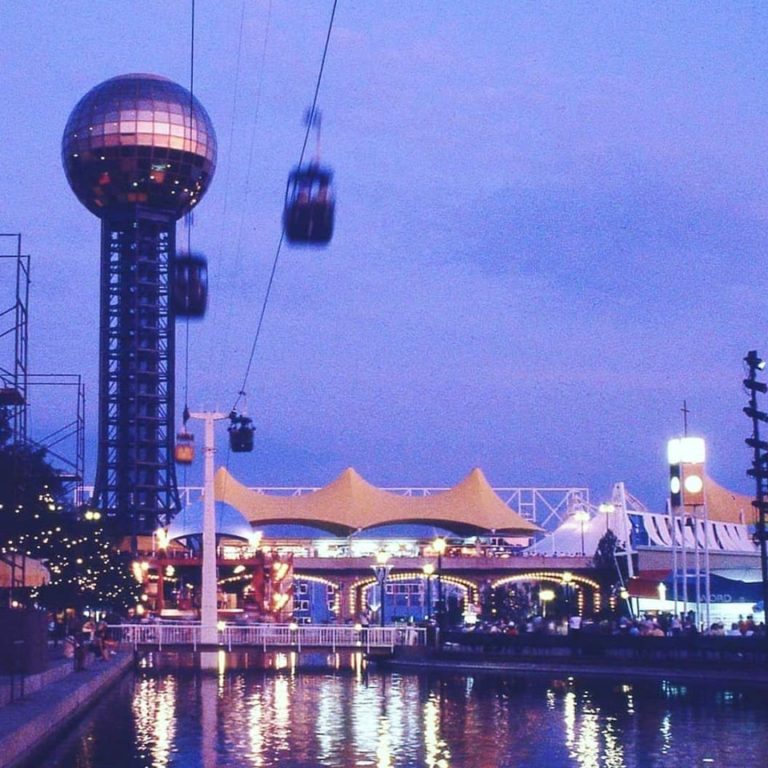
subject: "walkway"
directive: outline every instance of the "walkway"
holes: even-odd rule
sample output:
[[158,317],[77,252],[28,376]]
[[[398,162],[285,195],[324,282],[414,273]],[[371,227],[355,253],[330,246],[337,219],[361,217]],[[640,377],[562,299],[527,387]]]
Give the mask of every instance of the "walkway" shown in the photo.
[[0,677],[0,703],[5,705],[0,708],[0,768],[11,768],[26,759],[49,740],[56,737],[66,725],[77,717],[132,666],[133,656],[128,652],[121,652],[106,662],[94,661],[83,671],[74,672],[73,660],[55,656],[46,672],[26,677],[23,698],[19,698],[20,693],[18,677],[14,684],[14,700],[10,699],[11,679],[7,676]]

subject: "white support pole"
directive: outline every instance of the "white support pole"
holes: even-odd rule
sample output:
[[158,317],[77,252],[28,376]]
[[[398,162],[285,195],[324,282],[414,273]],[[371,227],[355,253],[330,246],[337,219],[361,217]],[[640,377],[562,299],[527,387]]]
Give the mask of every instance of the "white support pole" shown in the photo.
[[701,632],[702,626],[701,593],[701,559],[700,554],[701,548],[699,536],[700,528],[697,510],[698,506],[694,505],[692,515],[694,539],[694,562],[696,583],[695,588],[696,612],[696,621],[697,627]]
[[686,516],[684,508],[681,506],[681,563],[683,575],[683,596],[682,600],[683,606],[683,612],[687,617],[688,609],[688,589],[687,558],[686,535]]
[[678,567],[677,521],[675,514],[675,509],[672,505],[669,498],[666,503],[668,512],[672,551],[673,596],[674,610],[674,615],[676,618],[679,614],[678,602],[679,600],[679,591],[678,584],[679,580]]
[[704,518],[703,522],[705,534],[704,568],[705,576],[705,598],[706,624],[707,629],[711,628],[711,581],[710,558],[710,527],[708,515],[708,507],[706,501],[703,506]]
[[215,444],[214,425],[215,421],[228,418],[228,414],[213,412],[190,413],[191,418],[202,420],[204,424],[204,460],[203,529],[201,617],[201,645],[214,645],[218,644],[217,619],[216,533],[214,478],[214,466]]

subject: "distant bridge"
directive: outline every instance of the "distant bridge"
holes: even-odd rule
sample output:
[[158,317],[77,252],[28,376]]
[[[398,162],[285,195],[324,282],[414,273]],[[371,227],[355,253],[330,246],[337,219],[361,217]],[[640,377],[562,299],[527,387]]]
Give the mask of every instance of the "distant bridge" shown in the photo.
[[408,645],[413,646],[426,645],[426,629],[412,626],[401,627],[308,625],[286,624],[251,624],[245,625],[221,624],[216,627],[216,644],[202,642],[203,630],[202,624],[189,622],[133,624],[109,625],[110,636],[138,651],[187,650],[242,650],[279,651],[326,650],[333,653],[339,650],[375,651],[387,650],[392,652],[396,646]]

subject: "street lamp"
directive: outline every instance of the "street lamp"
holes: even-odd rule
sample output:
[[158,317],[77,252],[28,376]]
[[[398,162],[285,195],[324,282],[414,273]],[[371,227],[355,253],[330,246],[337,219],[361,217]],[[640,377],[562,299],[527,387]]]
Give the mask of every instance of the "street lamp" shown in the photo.
[[621,587],[619,594],[620,598],[625,602],[630,618],[634,618],[634,613],[632,605],[631,596],[629,592],[625,587]]
[[446,550],[446,539],[439,537],[434,540],[431,548],[436,552],[438,557],[437,570],[437,589],[438,593],[437,600],[437,624],[442,629],[444,621],[444,607],[442,577],[442,557]]
[[599,513],[604,514],[606,522],[606,534],[609,530],[609,517],[616,509],[614,504],[609,502],[599,504],[598,509]]
[[585,522],[589,521],[590,517],[588,512],[582,508],[575,510],[573,517],[576,522],[580,523],[581,539],[581,552],[582,556],[585,556],[585,550],[584,527]]
[[425,563],[422,568],[422,570],[426,580],[426,614],[425,618],[428,619],[431,617],[431,578],[435,571],[435,567],[433,563]]
[[562,581],[566,605],[566,614],[570,619],[571,613],[571,606],[570,602],[571,592],[571,585],[573,581],[573,574],[569,571],[564,571],[562,575]]
[[[710,576],[709,571],[709,536],[707,532],[707,510],[704,486],[706,448],[704,438],[687,436],[670,440],[666,443],[670,476],[669,487],[670,520],[674,531],[677,529],[676,518],[681,517],[685,525],[692,527],[693,548],[696,592],[695,596],[697,621],[701,621],[702,600],[701,591],[701,544],[699,536],[699,520],[703,520],[704,545],[705,607],[707,627],[709,623]],[[686,574],[683,598],[683,608],[687,610],[688,592],[686,538],[684,528],[680,543],[682,574]],[[673,569],[677,572],[677,549],[675,537],[673,537]]]
[[388,574],[392,566],[388,564],[389,554],[383,551],[379,551],[376,555],[376,563],[372,566],[379,586],[380,598],[380,623],[381,627],[385,627],[385,585]]
[[539,599],[541,603],[542,607],[542,618],[546,618],[546,604],[554,600],[555,596],[555,592],[550,589],[543,589],[539,591]]

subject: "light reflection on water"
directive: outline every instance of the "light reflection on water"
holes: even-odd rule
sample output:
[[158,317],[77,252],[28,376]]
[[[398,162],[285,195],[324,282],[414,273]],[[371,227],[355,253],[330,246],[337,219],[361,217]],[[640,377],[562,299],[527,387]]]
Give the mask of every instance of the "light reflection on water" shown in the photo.
[[387,768],[418,766],[425,768],[649,768],[670,766],[731,765],[737,755],[740,768],[763,766],[768,745],[768,719],[762,694],[648,682],[633,686],[602,681],[558,680],[450,674],[367,674],[357,662],[339,670],[298,672],[292,664],[281,672],[252,670],[214,674],[140,674],[125,681],[104,703],[66,748],[43,764],[63,768],[192,768],[304,768],[325,766]]

